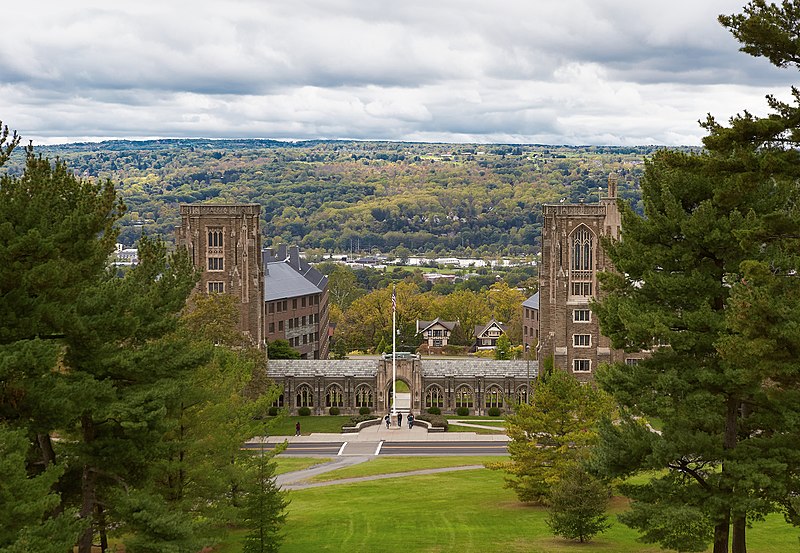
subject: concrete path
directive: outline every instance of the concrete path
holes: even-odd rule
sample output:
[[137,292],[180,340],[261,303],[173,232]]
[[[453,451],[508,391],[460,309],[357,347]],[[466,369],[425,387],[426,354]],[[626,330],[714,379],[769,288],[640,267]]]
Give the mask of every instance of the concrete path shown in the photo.
[[296,490],[328,486],[386,479],[457,471],[482,469],[485,465],[469,465],[420,470],[341,479],[322,482],[303,482],[303,481],[319,474],[368,460],[369,459],[350,457],[350,461],[361,460],[327,468],[329,466],[337,463],[330,463],[291,473],[280,475],[276,478],[276,483],[284,490]]
[[[252,438],[248,443],[258,443],[263,439],[265,443],[281,443],[286,441],[294,443],[345,442],[351,444],[356,442],[405,441],[432,441],[439,442],[486,441],[509,442],[509,437],[503,434],[477,434],[473,432],[428,432],[427,428],[415,424],[413,428],[409,430],[406,425],[399,429],[395,424],[388,429],[383,424],[365,427],[359,433],[319,433],[297,436],[269,436],[265,438]],[[473,426],[480,428],[479,423]]]
[[[248,443],[258,443],[262,440],[266,443],[315,443],[346,442],[337,455],[327,462],[309,468],[276,476],[276,483],[286,490],[292,490],[389,478],[483,468],[483,465],[474,465],[423,470],[344,479],[326,482],[310,483],[302,482],[317,475],[368,461],[376,457],[384,442],[506,442],[510,439],[504,434],[479,434],[472,432],[428,432],[427,428],[417,424],[411,429],[394,425],[387,429],[384,424],[365,427],[359,433],[319,433],[297,436],[271,436],[264,438],[254,438]],[[485,428],[497,429],[497,427],[482,426],[465,420],[461,425]]]

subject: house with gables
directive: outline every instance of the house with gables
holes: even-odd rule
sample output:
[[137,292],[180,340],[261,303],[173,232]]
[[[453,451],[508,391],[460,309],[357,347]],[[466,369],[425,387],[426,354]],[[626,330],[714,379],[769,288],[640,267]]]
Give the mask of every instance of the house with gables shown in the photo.
[[429,353],[441,353],[441,350],[447,346],[451,335],[453,331],[458,325],[458,321],[444,321],[437,318],[431,321],[416,320],[416,333],[422,337]]
[[477,325],[474,330],[474,334],[475,342],[473,348],[474,351],[493,349],[496,347],[498,338],[507,331],[505,325],[492,318],[493,319],[484,325]]

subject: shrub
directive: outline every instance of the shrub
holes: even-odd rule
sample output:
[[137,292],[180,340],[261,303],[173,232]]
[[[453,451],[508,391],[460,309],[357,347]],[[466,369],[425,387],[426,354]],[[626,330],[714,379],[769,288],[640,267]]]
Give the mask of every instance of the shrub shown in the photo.
[[449,427],[447,419],[440,415],[436,415],[428,413],[422,413],[416,416],[416,420],[420,420],[428,422],[435,427],[440,427],[447,431]]
[[271,406],[268,411],[269,416],[277,416],[279,411],[279,408],[275,406]]
[[340,409],[337,407],[331,407],[329,410],[329,414],[333,416],[339,415],[340,413]]
[[554,534],[570,539],[575,539],[583,543],[610,527],[605,513],[608,504],[609,492],[605,485],[580,468],[572,468],[550,489],[550,508],[546,523]]
[[300,407],[298,410],[298,415],[301,416],[307,416],[311,415],[311,409],[308,407]]
[[500,416],[502,414],[502,410],[498,407],[492,407],[488,409],[488,415],[494,417]]
[[456,414],[459,416],[468,416],[469,414],[469,408],[465,407],[458,407],[456,410]]
[[362,415],[368,415],[371,413],[371,409],[368,407],[361,407],[359,410],[359,414]]
[[427,412],[432,415],[441,415],[441,410],[439,407],[435,407],[435,406],[427,409]]
[[354,426],[361,422],[371,420],[378,419],[379,417],[373,414],[366,414],[362,415],[352,416],[350,420],[350,426]]

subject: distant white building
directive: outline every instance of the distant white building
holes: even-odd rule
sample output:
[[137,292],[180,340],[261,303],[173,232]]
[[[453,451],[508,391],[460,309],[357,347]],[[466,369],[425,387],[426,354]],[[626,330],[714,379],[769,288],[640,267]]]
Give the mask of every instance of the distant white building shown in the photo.
[[117,243],[112,262],[115,266],[132,266],[137,265],[139,261],[138,254],[138,248],[126,248],[123,244]]

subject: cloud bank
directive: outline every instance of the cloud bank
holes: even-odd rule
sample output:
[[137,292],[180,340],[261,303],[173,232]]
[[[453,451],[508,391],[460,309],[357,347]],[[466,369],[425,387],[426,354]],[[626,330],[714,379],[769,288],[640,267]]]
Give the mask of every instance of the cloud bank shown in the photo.
[[717,14],[741,12],[741,2],[729,0],[678,0],[656,3],[627,0],[562,0],[483,2],[468,0],[409,1],[295,0],[291,2],[243,0],[40,1],[4,5],[4,32],[0,34],[0,119],[36,143],[123,138],[176,137],[310,139],[379,139],[424,141],[635,145],[639,144],[696,145],[704,134],[696,122],[710,112],[722,121],[745,109],[757,114],[766,110],[765,94],[786,95],[795,75],[738,52],[738,44],[716,21]]

